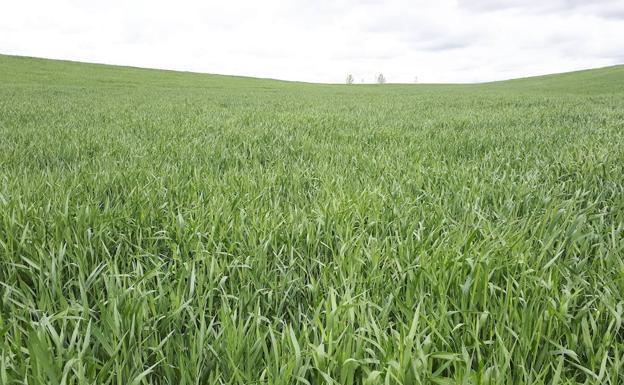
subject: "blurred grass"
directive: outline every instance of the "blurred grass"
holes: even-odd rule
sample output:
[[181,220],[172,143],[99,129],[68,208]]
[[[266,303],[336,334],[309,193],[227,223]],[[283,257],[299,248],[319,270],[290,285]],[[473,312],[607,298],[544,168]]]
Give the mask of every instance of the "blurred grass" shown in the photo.
[[477,85],[320,85],[0,56],[0,384],[417,384],[620,384],[624,382],[624,66]]

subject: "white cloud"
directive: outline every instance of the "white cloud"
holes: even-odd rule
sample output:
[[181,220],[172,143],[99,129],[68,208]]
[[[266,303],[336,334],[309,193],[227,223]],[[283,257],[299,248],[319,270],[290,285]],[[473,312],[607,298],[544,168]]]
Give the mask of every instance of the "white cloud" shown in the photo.
[[575,0],[512,0],[505,2],[486,0],[463,1],[459,0],[418,1],[396,0],[339,1],[319,0],[211,1],[115,0],[106,2],[74,0],[43,1],[22,0],[0,4],[0,53],[35,56],[128,65],[321,82],[342,82],[347,72],[371,82],[377,72],[383,72],[390,82],[411,82],[415,76],[425,82],[472,82],[556,72],[616,64],[624,59],[624,3],[620,0],[597,0],[590,2]]

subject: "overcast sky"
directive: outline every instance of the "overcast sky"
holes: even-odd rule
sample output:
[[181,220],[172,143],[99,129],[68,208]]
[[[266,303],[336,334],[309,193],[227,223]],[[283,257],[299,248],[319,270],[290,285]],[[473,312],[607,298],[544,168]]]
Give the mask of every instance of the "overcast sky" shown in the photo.
[[624,0],[434,0],[430,1],[382,0],[258,0],[254,1],[226,0],[207,1],[117,0],[4,0],[0,5],[0,53],[126,65],[318,82],[343,82],[347,73],[352,73],[357,81],[373,82],[376,73],[382,72],[389,82],[413,82],[417,75],[419,82],[478,82],[604,66],[624,63]]

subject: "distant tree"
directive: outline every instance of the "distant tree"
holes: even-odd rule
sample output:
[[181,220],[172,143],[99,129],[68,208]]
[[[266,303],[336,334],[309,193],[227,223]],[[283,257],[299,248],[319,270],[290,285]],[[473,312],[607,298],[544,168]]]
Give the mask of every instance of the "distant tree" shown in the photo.
[[418,76],[415,76],[414,79],[414,83],[418,83]]
[[348,74],[346,78],[346,84],[350,85],[354,83],[354,78],[352,74]]
[[380,84],[384,84],[386,83],[386,79],[382,73],[380,73],[377,77],[377,83]]

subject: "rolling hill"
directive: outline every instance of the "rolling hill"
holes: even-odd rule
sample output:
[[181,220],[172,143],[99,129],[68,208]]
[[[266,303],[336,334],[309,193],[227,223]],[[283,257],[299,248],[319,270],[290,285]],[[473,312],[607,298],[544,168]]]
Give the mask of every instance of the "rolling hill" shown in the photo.
[[624,384],[624,66],[473,85],[324,85],[0,56],[0,384],[241,384]]

